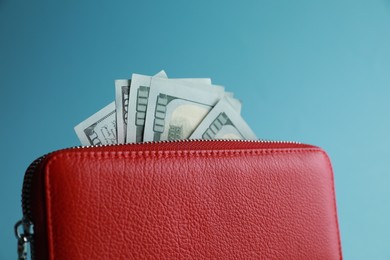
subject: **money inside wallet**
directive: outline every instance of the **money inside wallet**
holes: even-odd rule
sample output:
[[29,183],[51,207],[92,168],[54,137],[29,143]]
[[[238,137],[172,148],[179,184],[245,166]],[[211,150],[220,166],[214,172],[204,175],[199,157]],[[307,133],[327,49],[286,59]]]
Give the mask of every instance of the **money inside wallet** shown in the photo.
[[98,145],[136,143],[150,141],[176,140],[187,139],[230,139],[253,140],[257,139],[255,134],[241,116],[241,101],[235,98],[233,93],[225,91],[224,87],[212,84],[211,79],[207,78],[168,78],[163,70],[153,76],[147,76],[133,73],[131,79],[121,79],[115,80],[115,100],[77,125],[74,129],[82,145]]

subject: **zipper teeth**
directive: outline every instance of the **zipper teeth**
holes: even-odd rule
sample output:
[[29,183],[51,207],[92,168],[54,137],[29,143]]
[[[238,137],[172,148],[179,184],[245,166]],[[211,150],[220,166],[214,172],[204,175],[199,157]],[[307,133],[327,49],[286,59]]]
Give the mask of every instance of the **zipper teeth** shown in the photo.
[[263,139],[255,140],[244,140],[232,139],[228,140],[224,139],[182,139],[178,140],[171,140],[153,141],[149,141],[137,143],[121,144],[109,144],[93,145],[89,145],[83,146],[85,145],[71,147],[65,149],[84,148],[106,147],[122,145],[136,145],[153,144],[178,143],[199,142],[199,141],[204,142],[236,142],[257,143],[261,143],[288,144],[302,144],[301,142],[293,141],[283,141],[267,140]]
[[27,217],[26,221],[27,220],[31,220],[31,203],[30,192],[32,183],[33,175],[34,172],[37,167],[44,158],[47,155],[45,155],[38,158],[31,163],[27,169],[25,173],[23,182],[22,191],[22,205],[23,217],[25,218]]

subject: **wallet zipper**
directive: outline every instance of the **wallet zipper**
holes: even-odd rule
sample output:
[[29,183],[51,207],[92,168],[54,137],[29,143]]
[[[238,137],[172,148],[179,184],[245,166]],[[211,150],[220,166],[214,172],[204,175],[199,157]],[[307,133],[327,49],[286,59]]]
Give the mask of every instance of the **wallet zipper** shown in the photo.
[[[17,240],[18,258],[20,260],[24,260],[28,259],[28,251],[30,251],[30,258],[34,260],[34,228],[31,205],[31,189],[33,176],[37,168],[44,160],[48,156],[54,152],[50,152],[34,160],[28,167],[25,173],[22,188],[22,207],[23,217],[15,225],[14,229]],[[201,142],[214,142],[218,141],[229,142],[242,142],[253,143],[276,144],[293,144],[299,145],[303,143],[292,141],[282,141],[260,140],[229,140],[219,139],[215,140],[195,139],[186,139],[182,140],[176,140],[154,141],[129,144],[110,144],[102,145],[80,146],[75,146],[54,151],[56,152],[60,151],[78,149],[105,147],[128,145],[135,145],[133,146],[148,144],[180,143]]]

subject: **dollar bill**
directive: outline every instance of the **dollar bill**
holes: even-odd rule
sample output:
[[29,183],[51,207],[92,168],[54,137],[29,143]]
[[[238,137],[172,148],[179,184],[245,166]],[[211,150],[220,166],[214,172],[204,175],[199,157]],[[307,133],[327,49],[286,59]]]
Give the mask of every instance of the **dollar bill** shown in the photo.
[[[117,133],[118,143],[121,144],[126,143],[127,125],[128,111],[131,80],[115,80],[115,99],[117,118]],[[166,73],[162,70],[154,76],[167,77]]]
[[228,98],[230,103],[233,107],[238,113],[239,114],[241,114],[242,104],[243,103],[239,100],[235,98],[234,99],[234,94],[231,92],[225,92],[225,97],[227,97]]
[[159,73],[153,76],[149,76],[138,74],[132,74],[132,81],[129,92],[128,112],[129,110],[127,121],[128,126],[126,129],[126,133],[125,142],[127,143],[142,142],[142,138],[144,126],[144,119],[146,114],[146,110],[149,91],[150,82],[153,77],[162,77],[166,78],[167,76],[164,71],[160,71]]
[[213,88],[204,84],[198,84],[191,86],[180,82],[158,78],[153,78],[150,89],[149,101],[147,109],[143,141],[148,141],[171,140],[184,139],[188,138],[211,109],[224,95],[224,90],[217,87]]
[[115,96],[116,114],[117,134],[118,144],[122,144],[126,142],[125,141],[127,125],[128,110],[129,92],[130,88],[131,80],[115,80]]
[[108,105],[91,116],[76,126],[74,129],[82,145],[94,145],[115,144],[117,143],[116,116],[115,102],[113,102]]
[[157,75],[152,77],[138,74],[132,74],[132,81],[130,89],[129,102],[128,111],[131,111],[128,115],[128,125],[126,135],[126,142],[129,143],[140,142],[144,141],[143,139],[145,126],[145,122],[148,104],[149,96],[149,92],[152,79],[157,78],[163,79],[193,86],[199,85],[205,88],[211,88],[211,80],[207,78],[191,79],[192,78],[184,79],[167,79],[164,77]]
[[231,98],[225,96],[224,98],[219,101],[217,105],[213,108],[203,120],[192,134],[191,133],[190,139],[242,139],[253,140],[258,139],[254,133],[247,124],[242,118],[236,110],[231,103]]

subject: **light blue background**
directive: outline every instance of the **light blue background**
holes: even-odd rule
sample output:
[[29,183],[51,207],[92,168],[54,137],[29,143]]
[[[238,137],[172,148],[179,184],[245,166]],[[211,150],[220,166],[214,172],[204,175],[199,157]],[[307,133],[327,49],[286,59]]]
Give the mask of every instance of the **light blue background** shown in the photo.
[[260,138],[282,140],[295,140],[322,146],[332,158],[335,174],[339,219],[341,230],[344,259],[390,259],[390,147],[390,0],[332,0],[320,1],[304,0],[220,1],[75,1],[34,1],[0,0],[0,109],[1,113],[0,228],[0,259],[15,259],[16,242],[13,236],[13,224],[21,217],[20,192],[24,170],[33,159],[50,151],[79,144],[73,129],[75,125],[114,99],[114,79],[128,77],[133,73],[153,74],[164,68],[171,77],[211,77],[215,83],[223,84],[243,101],[243,116]]

